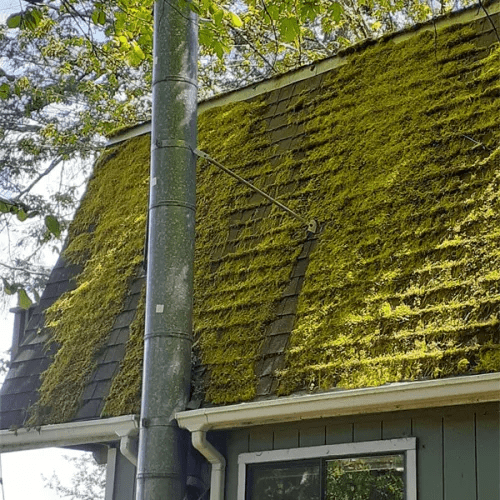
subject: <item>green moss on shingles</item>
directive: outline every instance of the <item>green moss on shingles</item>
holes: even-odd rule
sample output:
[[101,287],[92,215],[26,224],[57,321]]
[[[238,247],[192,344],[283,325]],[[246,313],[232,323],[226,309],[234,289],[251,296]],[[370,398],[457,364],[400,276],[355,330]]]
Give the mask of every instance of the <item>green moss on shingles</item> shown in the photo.
[[[325,223],[318,245],[311,257],[284,369],[280,373],[280,394],[306,388],[361,387],[402,380],[500,370],[497,310],[500,300],[498,273],[500,254],[498,156],[496,150],[500,125],[498,90],[493,75],[498,74],[498,52],[479,60],[473,31],[467,27],[439,32],[436,44],[432,33],[422,33],[403,43],[382,42],[350,56],[347,65],[324,76],[321,92],[292,99],[289,116],[300,132],[289,152],[277,151],[266,128],[266,97],[209,110],[200,117],[200,148],[298,210]],[[255,361],[260,357],[266,326],[272,319],[304,238],[300,225],[209,165],[199,162],[195,286],[195,354],[206,368],[206,401],[228,403],[253,399],[256,389]],[[138,137],[115,149],[100,164],[72,228],[68,258],[86,265],[75,291],[65,295],[49,310],[48,321],[61,348],[43,381],[41,403],[52,408],[51,421],[69,420],[74,414],[83,388],[92,371],[96,353],[105,342],[142,255],[150,138]],[[138,412],[142,358],[143,300],[131,328],[125,356],[106,403],[105,416]],[[120,217],[138,222],[124,230],[115,208],[122,204]],[[285,190],[297,180],[296,190]]]
[[126,348],[126,352],[120,366],[120,370],[113,380],[102,414],[104,416],[116,416],[128,414],[140,414],[141,384],[143,363],[145,316],[145,287],[143,287],[140,300],[137,308],[136,315],[130,326],[130,333]]
[[[300,250],[303,237],[300,231],[300,224],[273,209],[266,218],[258,215],[268,204],[260,197],[255,197],[248,189],[214,168],[203,164],[199,176],[195,278],[195,312],[196,354],[207,369],[206,398],[215,403],[228,403],[252,399],[255,395],[256,386],[255,363],[260,355],[266,325],[275,317],[276,304],[289,278],[293,264]],[[270,159],[274,150],[265,131],[262,113],[266,109],[263,101],[257,100],[250,103],[241,103],[206,113],[200,119],[200,147],[226,165],[260,186],[267,185],[270,173],[274,173],[273,189],[288,183],[290,172],[275,172]],[[247,211],[247,220],[240,219],[242,211]]]
[[105,344],[116,316],[120,313],[131,281],[142,260],[142,251],[144,240],[148,185],[149,137],[141,137],[115,148],[103,157],[97,165],[86,194],[70,228],[69,243],[64,253],[68,261],[83,264],[83,272],[78,276],[76,289],[65,294],[46,311],[46,326],[53,332],[52,341],[58,344],[59,348],[51,365],[43,375],[37,411],[33,416],[34,423],[42,418],[42,423],[67,421],[74,417],[79,405],[82,392],[94,369],[96,355]]
[[500,196],[499,171],[500,101],[491,90],[492,74],[498,75],[498,48],[482,60],[474,42],[475,33],[468,27],[454,27],[439,33],[436,41],[431,33],[424,33],[400,45],[382,44],[364,51],[338,72],[332,72],[320,95],[305,101],[294,119],[305,128],[303,148],[307,153],[300,166],[304,173],[314,170],[318,188],[311,201],[310,215],[326,223],[320,243],[311,257],[283,370],[279,374],[279,394],[305,389],[355,388],[392,382],[500,370],[498,319],[500,295],[494,272],[500,264],[499,239]]

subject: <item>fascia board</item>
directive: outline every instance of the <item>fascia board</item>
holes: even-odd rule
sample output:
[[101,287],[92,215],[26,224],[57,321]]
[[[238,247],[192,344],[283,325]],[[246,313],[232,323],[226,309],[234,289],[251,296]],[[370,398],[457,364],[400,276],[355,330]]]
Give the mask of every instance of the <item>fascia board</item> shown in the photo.
[[342,390],[319,394],[296,396],[233,405],[180,412],[175,415],[179,426],[192,432],[243,427],[301,420],[405,410],[430,408],[497,401],[500,401],[500,373],[493,373],[434,380],[398,383],[383,386],[349,390]]
[[15,430],[0,430],[0,453],[50,447],[58,447],[104,442],[116,441],[122,437],[137,434],[138,430],[138,418],[134,415],[122,416],[96,420],[47,425],[35,428],[22,428]]

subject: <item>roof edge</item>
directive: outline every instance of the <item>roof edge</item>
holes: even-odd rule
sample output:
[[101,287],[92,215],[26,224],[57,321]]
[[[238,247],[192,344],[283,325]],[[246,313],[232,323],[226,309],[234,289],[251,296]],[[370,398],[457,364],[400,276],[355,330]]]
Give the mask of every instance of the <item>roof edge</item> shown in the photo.
[[102,442],[116,441],[120,438],[135,435],[138,431],[138,417],[132,415],[93,420],[46,425],[36,428],[23,428],[15,430],[0,430],[0,453],[60,446],[71,446]]
[[[483,2],[484,9],[488,9],[488,14],[477,4],[469,6],[455,12],[411,26],[400,31],[389,33],[375,39],[365,39],[352,46],[341,51],[337,54],[283,74],[277,75],[268,79],[253,83],[245,87],[220,94],[199,102],[198,107],[199,114],[215,107],[219,107],[234,102],[244,101],[255,97],[307,79],[324,73],[346,64],[348,55],[367,44],[382,41],[391,40],[396,43],[401,43],[418,33],[426,31],[445,28],[454,24],[465,24],[500,12],[500,0],[493,0],[489,2]],[[137,136],[143,135],[151,132],[151,121],[131,127],[111,138],[106,143],[107,147],[117,144]]]
[[500,401],[500,373],[492,373],[433,380],[398,383],[375,387],[338,391],[309,395],[297,396],[218,407],[179,412],[175,415],[179,426],[192,432],[243,427],[301,420],[395,411],[402,410],[432,408],[456,405]]

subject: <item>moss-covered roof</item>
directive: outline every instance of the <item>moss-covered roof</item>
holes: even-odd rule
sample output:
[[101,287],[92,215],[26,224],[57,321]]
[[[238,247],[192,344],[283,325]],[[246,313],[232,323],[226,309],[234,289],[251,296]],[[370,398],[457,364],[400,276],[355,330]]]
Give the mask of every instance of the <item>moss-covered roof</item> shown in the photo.
[[[195,279],[195,343],[193,396],[211,404],[242,402],[261,396],[283,395],[298,391],[371,386],[390,382],[500,371],[499,305],[500,301],[500,48],[492,42],[489,20],[439,31],[420,33],[399,44],[387,39],[352,54],[342,67],[249,100],[211,109],[200,116],[199,147],[300,213],[321,221],[322,232],[314,238],[307,237],[300,223],[211,166],[199,163]],[[75,289],[62,295],[47,311],[45,327],[60,348],[42,378],[40,397],[32,418],[51,423],[86,417],[81,408],[96,399],[94,416],[137,413],[140,393],[144,299],[140,295],[148,180],[149,136],[140,136],[111,148],[100,160],[72,227],[65,259],[83,269],[76,279]],[[119,344],[121,364],[114,357],[111,369],[106,357]],[[126,332],[127,346],[117,341],[120,332]]]

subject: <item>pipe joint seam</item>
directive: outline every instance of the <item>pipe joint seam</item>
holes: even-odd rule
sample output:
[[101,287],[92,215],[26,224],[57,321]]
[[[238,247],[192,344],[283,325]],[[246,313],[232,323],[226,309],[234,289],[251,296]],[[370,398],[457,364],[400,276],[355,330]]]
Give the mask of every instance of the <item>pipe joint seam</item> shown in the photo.
[[193,211],[194,212],[196,211],[196,207],[195,205],[190,203],[177,200],[162,200],[164,201],[159,201],[155,203],[150,206],[150,211],[156,208],[163,207],[177,207],[186,208]]
[[176,338],[188,341],[193,342],[192,334],[189,333],[168,331],[156,332],[145,333],[144,339],[145,341],[149,339],[156,338]]
[[166,75],[165,77],[158,79],[153,82],[153,89],[155,84],[164,83],[176,82],[185,83],[191,85],[197,89],[198,89],[198,85],[196,80],[194,79],[173,75]]

